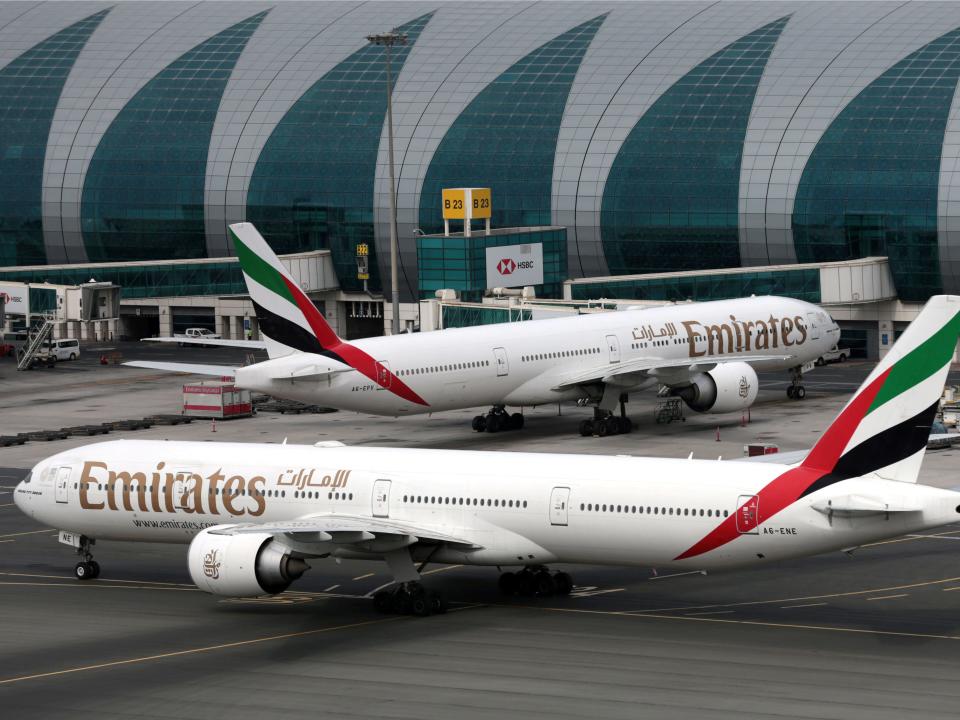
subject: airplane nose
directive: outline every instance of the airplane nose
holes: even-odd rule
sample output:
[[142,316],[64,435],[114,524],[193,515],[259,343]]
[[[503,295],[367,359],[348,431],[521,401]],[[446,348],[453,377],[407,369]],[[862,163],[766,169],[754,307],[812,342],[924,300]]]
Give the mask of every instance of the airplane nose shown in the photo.
[[18,483],[14,490],[14,503],[21,511],[25,511],[23,500],[25,496],[24,489],[24,484],[22,481]]

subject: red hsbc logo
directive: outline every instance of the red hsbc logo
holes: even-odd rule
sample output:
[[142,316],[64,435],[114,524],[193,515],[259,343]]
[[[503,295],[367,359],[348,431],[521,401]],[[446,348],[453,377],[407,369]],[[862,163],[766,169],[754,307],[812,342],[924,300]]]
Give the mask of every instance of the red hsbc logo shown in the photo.
[[517,266],[515,261],[509,258],[501,259],[497,265],[498,272],[502,275],[509,275],[513,273]]

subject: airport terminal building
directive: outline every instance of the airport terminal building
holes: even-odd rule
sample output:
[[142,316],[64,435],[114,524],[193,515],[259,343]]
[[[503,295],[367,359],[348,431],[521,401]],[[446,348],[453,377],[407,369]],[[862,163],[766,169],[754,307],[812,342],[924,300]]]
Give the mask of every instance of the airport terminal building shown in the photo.
[[[544,284],[555,297],[564,279],[595,278],[604,295],[675,301],[692,295],[677,283],[611,282],[610,277],[742,268],[694,299],[754,292],[791,292],[798,279],[788,268],[885,257],[893,291],[870,303],[853,291],[841,298],[850,322],[899,321],[932,293],[960,291],[960,117],[956,93],[960,67],[960,4],[948,2],[595,2],[6,2],[0,11],[0,280],[75,284],[93,278],[123,285],[123,307],[139,306],[138,317],[188,307],[237,333],[219,302],[245,293],[226,230],[229,222],[253,221],[277,251],[307,262],[328,315],[353,317],[355,334],[383,321],[382,293],[389,290],[389,189],[387,153],[387,51],[366,36],[396,28],[408,41],[390,50],[401,292],[412,323],[417,304],[471,252],[420,238],[443,231],[439,197],[443,188],[490,187],[493,227],[547,231]],[[357,278],[359,246],[368,247],[369,279]]]

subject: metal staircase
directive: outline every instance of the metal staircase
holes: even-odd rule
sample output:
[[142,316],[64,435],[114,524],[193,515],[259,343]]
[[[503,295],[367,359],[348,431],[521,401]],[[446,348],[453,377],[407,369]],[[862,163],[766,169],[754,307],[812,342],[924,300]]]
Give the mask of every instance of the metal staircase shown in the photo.
[[26,370],[31,368],[34,360],[46,341],[50,338],[54,326],[55,316],[50,315],[43,317],[42,323],[28,335],[29,340],[26,349],[20,356],[17,366],[17,370]]

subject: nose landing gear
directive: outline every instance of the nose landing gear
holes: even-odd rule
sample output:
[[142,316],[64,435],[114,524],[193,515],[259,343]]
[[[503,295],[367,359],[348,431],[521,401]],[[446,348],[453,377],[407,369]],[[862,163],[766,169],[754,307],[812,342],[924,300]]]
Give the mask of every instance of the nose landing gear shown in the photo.
[[81,580],[88,580],[97,578],[100,573],[100,566],[98,562],[93,559],[91,548],[94,541],[83,536],[77,549],[77,554],[82,560],[75,565],[74,572],[76,579]]
[[500,406],[494,406],[487,415],[478,415],[473,418],[472,423],[472,429],[477,432],[486,432],[493,433],[501,431],[522,429],[524,425],[524,416],[520,413],[509,414],[502,405]]

